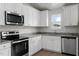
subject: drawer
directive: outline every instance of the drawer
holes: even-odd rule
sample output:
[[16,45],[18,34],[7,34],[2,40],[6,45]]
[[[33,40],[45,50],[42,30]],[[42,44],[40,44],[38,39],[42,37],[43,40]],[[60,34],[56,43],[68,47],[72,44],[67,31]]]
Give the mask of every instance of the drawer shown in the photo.
[[11,43],[4,43],[6,44],[1,44],[0,47],[0,49],[2,49],[6,48],[11,47]]

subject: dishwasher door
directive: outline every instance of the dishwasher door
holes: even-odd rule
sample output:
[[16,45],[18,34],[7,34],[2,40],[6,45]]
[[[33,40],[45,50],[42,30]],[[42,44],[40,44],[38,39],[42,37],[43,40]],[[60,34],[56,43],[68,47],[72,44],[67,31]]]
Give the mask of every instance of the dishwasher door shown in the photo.
[[71,37],[73,38],[69,37],[66,37],[62,38],[62,52],[67,54],[76,55],[76,38]]

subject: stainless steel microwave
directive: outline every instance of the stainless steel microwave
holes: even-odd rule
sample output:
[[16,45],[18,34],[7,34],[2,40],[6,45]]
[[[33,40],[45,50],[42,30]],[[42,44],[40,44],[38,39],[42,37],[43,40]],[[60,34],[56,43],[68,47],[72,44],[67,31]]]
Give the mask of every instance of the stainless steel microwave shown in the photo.
[[5,24],[8,25],[23,25],[24,23],[24,15],[19,14],[11,12],[9,12],[5,11]]

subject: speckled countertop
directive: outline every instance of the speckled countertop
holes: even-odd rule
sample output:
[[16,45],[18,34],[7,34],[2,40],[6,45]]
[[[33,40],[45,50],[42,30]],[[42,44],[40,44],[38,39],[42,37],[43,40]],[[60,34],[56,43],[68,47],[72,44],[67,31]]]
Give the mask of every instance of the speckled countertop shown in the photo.
[[35,33],[31,34],[20,34],[19,39],[23,38],[27,38],[28,37],[30,38],[42,35],[40,34]]
[[[79,33],[55,33],[51,32],[53,33],[49,32],[40,32],[36,33],[28,34],[23,33],[25,34],[20,34],[19,40],[20,39],[24,39],[22,38],[26,39],[26,38],[30,38],[43,35],[55,36],[59,36],[68,35],[79,37]],[[2,40],[0,43],[1,44],[12,42],[7,40]],[[30,39],[28,39],[28,40],[29,40]]]
[[66,35],[69,36],[67,35],[71,36],[75,36],[79,37],[79,33],[59,33],[47,32],[39,32],[36,34],[44,35],[55,36],[61,36]]
[[[19,39],[25,39],[29,40],[29,38],[35,37],[40,35],[38,34],[20,34]],[[1,40],[0,38],[0,44],[3,44],[12,42],[13,41],[5,40]]]
[[11,41],[5,40],[1,40],[0,42],[0,46],[2,44],[11,43]]

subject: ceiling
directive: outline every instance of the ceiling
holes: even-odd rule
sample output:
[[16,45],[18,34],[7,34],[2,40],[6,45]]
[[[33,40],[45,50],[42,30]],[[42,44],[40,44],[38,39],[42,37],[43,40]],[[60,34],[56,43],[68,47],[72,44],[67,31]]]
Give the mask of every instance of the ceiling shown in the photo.
[[33,7],[38,9],[41,10],[51,10],[56,8],[60,8],[60,7],[68,5],[74,4],[76,3],[29,3],[29,5],[33,6]]

